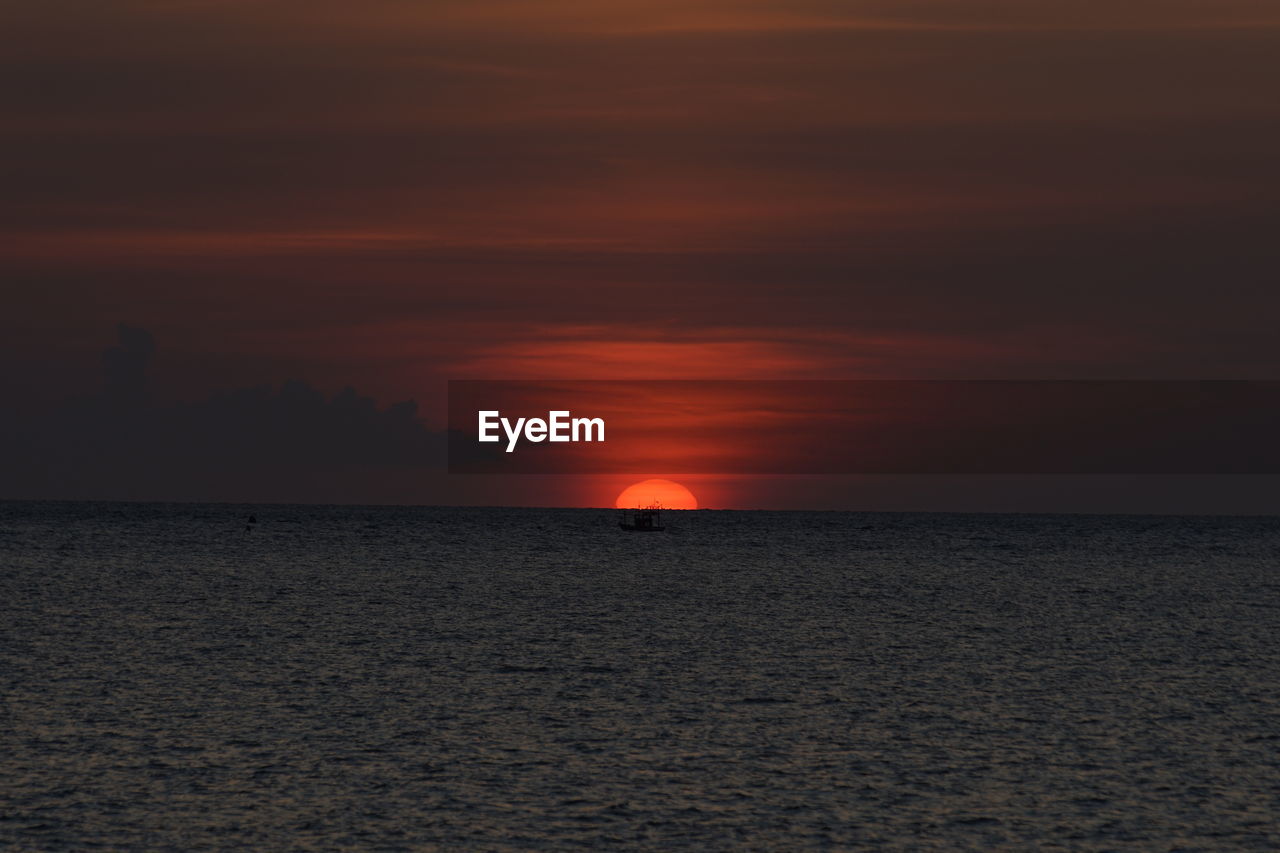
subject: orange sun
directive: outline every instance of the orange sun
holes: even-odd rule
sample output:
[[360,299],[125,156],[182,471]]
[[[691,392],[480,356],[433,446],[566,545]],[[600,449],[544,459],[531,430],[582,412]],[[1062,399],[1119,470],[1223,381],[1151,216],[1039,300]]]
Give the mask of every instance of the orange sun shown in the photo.
[[656,503],[665,509],[697,509],[698,505],[696,497],[683,485],[666,479],[649,479],[632,485],[623,490],[616,499],[615,506],[622,509],[644,507]]

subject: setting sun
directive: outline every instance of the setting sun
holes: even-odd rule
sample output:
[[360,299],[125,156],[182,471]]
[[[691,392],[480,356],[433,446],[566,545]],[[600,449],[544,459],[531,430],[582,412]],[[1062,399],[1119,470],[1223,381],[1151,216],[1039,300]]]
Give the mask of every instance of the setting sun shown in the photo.
[[665,509],[698,509],[697,498],[684,485],[665,479],[649,479],[629,486],[618,495],[615,504],[617,508],[623,509],[649,506],[656,503]]

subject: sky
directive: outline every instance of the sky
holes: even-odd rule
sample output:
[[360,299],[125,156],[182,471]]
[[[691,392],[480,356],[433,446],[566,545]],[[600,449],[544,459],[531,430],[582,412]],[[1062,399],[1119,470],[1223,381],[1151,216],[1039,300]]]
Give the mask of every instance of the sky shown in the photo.
[[[447,379],[1277,379],[1280,375],[1280,240],[1280,5],[1254,0],[1153,0],[1120,4],[978,0],[637,2],[332,0],[0,1],[0,396],[5,402],[0,497],[611,504],[616,482],[444,477],[438,463]],[[905,479],[702,484],[716,506],[1275,510],[1273,483],[1166,484],[978,485]]]

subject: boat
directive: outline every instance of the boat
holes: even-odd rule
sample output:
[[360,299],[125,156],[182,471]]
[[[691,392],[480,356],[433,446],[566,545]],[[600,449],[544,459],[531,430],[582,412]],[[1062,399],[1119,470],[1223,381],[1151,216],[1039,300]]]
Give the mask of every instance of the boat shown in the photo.
[[665,530],[665,526],[661,524],[660,515],[661,506],[656,502],[647,506],[623,511],[620,518],[619,525],[622,530],[640,532],[661,532]]

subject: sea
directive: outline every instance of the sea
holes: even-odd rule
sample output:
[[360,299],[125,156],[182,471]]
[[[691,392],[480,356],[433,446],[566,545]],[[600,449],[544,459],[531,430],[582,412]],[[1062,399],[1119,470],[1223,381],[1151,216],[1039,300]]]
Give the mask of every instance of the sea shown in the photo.
[[16,850],[1032,850],[1257,850],[1280,848],[1280,518],[705,511],[664,513],[665,533],[626,533],[612,510],[0,502],[0,848]]

